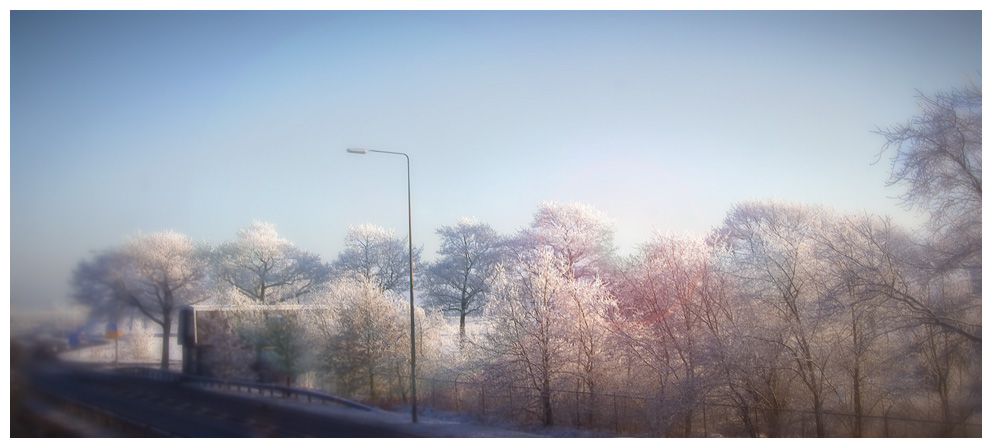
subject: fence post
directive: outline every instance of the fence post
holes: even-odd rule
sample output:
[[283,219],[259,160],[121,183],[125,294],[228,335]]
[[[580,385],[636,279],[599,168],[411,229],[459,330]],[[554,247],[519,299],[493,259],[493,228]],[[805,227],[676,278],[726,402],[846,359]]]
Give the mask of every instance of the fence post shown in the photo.
[[890,437],[889,428],[889,412],[891,408],[891,405],[886,411],[884,415],[883,424],[883,428],[884,432],[883,437],[887,437],[886,438]]
[[617,435],[620,433],[619,428],[618,407],[617,402],[617,395],[612,395],[613,399],[614,421],[614,431]]
[[703,435],[704,439],[709,437],[708,432],[707,425],[706,402],[705,397],[702,401],[702,405],[703,427]]
[[579,406],[580,398],[579,396],[581,384],[580,382],[581,380],[577,378],[576,380],[575,401],[574,407],[575,409],[575,426],[580,428],[580,415]]

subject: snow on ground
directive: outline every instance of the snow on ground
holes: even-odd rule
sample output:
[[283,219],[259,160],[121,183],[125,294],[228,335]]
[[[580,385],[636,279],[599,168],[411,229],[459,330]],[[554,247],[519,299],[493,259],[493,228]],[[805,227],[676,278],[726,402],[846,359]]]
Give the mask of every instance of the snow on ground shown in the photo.
[[[122,326],[126,333],[120,340],[104,340],[105,344],[89,346],[64,352],[59,355],[60,359],[77,362],[88,362],[111,363],[115,362],[115,356],[119,364],[158,364],[161,358],[162,340],[161,334],[156,334],[154,328],[141,324],[132,324],[127,327]],[[178,345],[178,339],[175,334],[170,339],[170,364],[180,363],[182,359],[182,346]]]
[[434,412],[429,409],[418,408],[418,423],[412,423],[409,407],[399,412],[380,410],[369,411],[332,404],[310,403],[293,398],[274,397],[234,391],[219,391],[215,389],[206,389],[212,392],[235,394],[243,396],[251,395],[257,399],[270,402],[277,406],[301,410],[322,415],[332,416],[338,419],[360,423],[387,425],[404,429],[425,437],[440,438],[469,438],[473,437],[502,438],[543,437],[542,435],[501,427],[483,425],[475,422],[472,417],[453,414],[445,414]]
[[388,425],[401,428],[431,438],[593,438],[616,437],[610,433],[587,431],[565,427],[554,427],[546,428],[538,425],[526,427],[510,422],[502,422],[489,420],[482,422],[472,415],[440,411],[418,406],[418,423],[412,423],[411,409],[408,405],[395,411],[378,410],[368,411],[333,404],[317,403],[309,403],[301,399],[272,396],[261,396],[255,393],[210,389],[206,389],[215,392],[237,394],[243,396],[249,395],[261,400],[269,401],[276,405],[330,416],[347,421]]

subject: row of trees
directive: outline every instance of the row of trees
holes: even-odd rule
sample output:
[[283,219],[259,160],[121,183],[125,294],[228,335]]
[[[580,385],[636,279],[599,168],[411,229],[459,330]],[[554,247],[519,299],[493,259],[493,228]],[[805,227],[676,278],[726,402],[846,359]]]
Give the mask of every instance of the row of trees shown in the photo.
[[[908,230],[872,213],[842,215],[824,207],[778,201],[750,201],[734,205],[718,228],[703,236],[658,233],[629,257],[616,256],[611,219],[583,204],[541,203],[530,225],[512,235],[501,235],[485,224],[466,219],[436,230],[441,242],[435,262],[417,263],[418,376],[469,379],[526,392],[515,406],[547,426],[559,422],[559,390],[579,391],[585,399],[570,402],[586,425],[602,425],[604,396],[620,394],[654,398],[654,425],[669,435],[691,435],[708,402],[733,410],[723,424],[745,435],[795,435],[795,421],[786,411],[804,410],[815,435],[869,435],[867,416],[882,414],[919,418],[930,403],[937,403],[944,435],[981,410],[981,89],[976,87],[920,98],[922,114],[904,125],[876,130],[894,150],[891,184],[908,186],[902,201],[929,214],[928,227]],[[278,236],[272,224],[254,222],[233,241],[209,248],[173,232],[133,236],[121,246],[81,263],[73,275],[78,299],[105,313],[133,310],[161,325],[168,339],[173,313],[182,304],[213,303],[237,310],[213,334],[220,375],[259,375],[244,366],[261,358],[310,385],[371,399],[407,398],[409,358],[407,283],[409,264],[406,242],[377,226],[365,225],[350,229],[343,252],[330,264]],[[850,415],[840,424],[828,417],[839,413]],[[450,328],[445,315],[457,320],[457,330]],[[163,344],[163,368],[168,358],[168,343]]]

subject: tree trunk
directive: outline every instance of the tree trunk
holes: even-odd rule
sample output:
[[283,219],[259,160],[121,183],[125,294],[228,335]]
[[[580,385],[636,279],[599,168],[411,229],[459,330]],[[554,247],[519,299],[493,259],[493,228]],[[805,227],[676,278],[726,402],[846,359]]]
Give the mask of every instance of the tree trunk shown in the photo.
[[857,437],[859,438],[863,436],[863,407],[862,402],[860,366],[856,364],[854,371],[853,392],[853,400],[855,416],[854,429],[853,437]]
[[861,350],[858,348],[861,342],[859,338],[857,314],[854,306],[851,307],[852,321],[852,339],[854,351],[854,366],[852,382],[853,382],[853,393],[854,420],[853,437],[859,438],[863,436],[863,410],[861,384],[862,383],[861,366]]
[[742,421],[749,437],[756,438],[760,435],[758,429],[751,416],[751,410],[749,406],[745,405],[741,405],[737,408],[738,416]]
[[170,354],[170,342],[172,319],[172,314],[170,309],[164,313],[162,323],[163,336],[162,341],[162,347],[160,368],[163,370],[169,370]]
[[[811,355],[807,355],[806,368],[810,377],[809,382],[809,387],[812,394],[816,432],[817,438],[822,438],[826,436],[825,431],[825,424],[823,418],[823,400],[820,394],[819,386],[822,379],[817,379],[815,371],[815,367],[811,361],[809,361]],[[804,353],[809,353],[809,350],[804,350]]]
[[941,415],[943,423],[943,429],[941,436],[949,438],[954,426],[951,415],[950,392],[949,377],[941,371],[938,376],[938,389],[941,405]]
[[825,437],[825,428],[823,418],[823,408],[822,401],[818,396],[814,398],[814,413],[817,437],[821,438]]
[[547,383],[545,388],[541,390],[540,395],[541,402],[543,413],[543,422],[544,426],[551,426],[553,423],[552,415],[551,398],[551,391],[547,388],[551,386]]
[[369,389],[369,393],[370,399],[374,400],[376,397],[374,384],[375,384],[373,371],[370,368],[368,371]]
[[684,418],[684,437],[688,438],[692,436],[692,410],[690,409],[686,411]]
[[463,348],[466,335],[466,316],[464,308],[460,314],[459,331],[459,348]]

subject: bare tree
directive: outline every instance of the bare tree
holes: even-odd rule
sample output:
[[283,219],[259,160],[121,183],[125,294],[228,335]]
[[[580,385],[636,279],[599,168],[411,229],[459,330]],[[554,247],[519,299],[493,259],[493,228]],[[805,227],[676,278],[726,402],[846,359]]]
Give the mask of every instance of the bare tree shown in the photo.
[[503,256],[505,241],[489,225],[463,218],[454,226],[446,226],[439,228],[436,232],[441,238],[441,246],[438,252],[441,257],[437,261],[428,264],[421,279],[426,298],[425,305],[429,308],[435,308],[447,313],[453,313],[459,317],[459,343],[464,344],[466,328],[466,318],[471,314],[481,312],[485,305],[496,266]]
[[915,206],[929,214],[929,235],[914,261],[907,259],[903,263],[914,263],[919,275],[929,283],[944,283],[950,279],[966,277],[971,286],[956,297],[925,297],[907,288],[888,287],[887,292],[894,299],[904,304],[909,312],[918,317],[921,323],[940,325],[980,345],[981,340],[981,321],[973,319],[959,321],[945,312],[949,307],[942,304],[947,301],[980,303],[981,285],[982,112],[981,87],[973,84],[967,88],[938,93],[931,96],[920,94],[917,100],[922,113],[905,124],[877,130],[887,140],[882,152],[895,147],[889,185],[905,185],[909,188],[900,196],[905,204]]
[[[393,232],[372,224],[365,224],[349,228],[345,241],[345,248],[332,264],[333,272],[340,278],[349,278],[362,282],[371,282],[384,291],[404,292],[409,290],[408,280],[410,273],[410,264],[408,248],[405,239],[397,239]],[[415,265],[419,262],[421,249],[415,247],[413,255]]]
[[702,382],[702,352],[705,311],[703,305],[708,274],[708,249],[701,238],[683,236],[656,234],[649,242],[642,245],[640,250],[622,273],[618,299],[620,310],[615,330],[634,357],[650,369],[657,383],[652,392],[658,397],[664,396],[677,405],[667,410],[669,424],[674,423],[675,418],[682,417],[684,436],[691,435],[693,413],[702,401],[704,390]]
[[718,232],[720,240],[718,247],[725,256],[730,258],[744,293],[754,299],[755,305],[762,308],[764,331],[763,338],[780,346],[791,357],[793,370],[809,394],[818,438],[826,436],[826,425],[824,419],[829,364],[833,348],[832,334],[828,327],[833,309],[824,305],[822,298],[826,291],[817,252],[816,238],[822,231],[822,210],[797,204],[767,201],[734,205]]
[[300,298],[310,293],[329,278],[329,269],[317,255],[298,248],[290,242],[278,235],[273,224],[253,221],[249,227],[238,231],[238,240],[220,245],[215,252],[218,284],[233,288],[233,292],[244,296],[250,303],[263,305],[286,302],[291,300],[298,302]]
[[823,250],[817,251],[825,262],[824,269],[830,284],[828,294],[824,297],[837,307],[835,326],[838,333],[838,354],[835,364],[839,371],[835,379],[835,385],[848,384],[835,389],[849,392],[838,399],[853,413],[851,431],[854,437],[865,436],[866,416],[873,414],[908,375],[912,364],[904,362],[907,346],[903,343],[909,336],[904,328],[908,323],[899,314],[897,304],[878,284],[907,286],[905,258],[893,256],[900,252],[897,247],[911,244],[909,236],[887,218],[865,214],[844,216],[829,223],[819,237]]
[[918,103],[921,113],[906,124],[876,130],[888,141],[882,149],[896,148],[891,160],[892,168],[889,185],[906,184],[909,189],[900,196],[906,205],[914,205],[930,213],[933,228],[959,232],[981,224],[982,163],[982,94],[980,85],[972,85],[967,88],[941,92],[931,96],[918,94]]
[[904,314],[913,321],[918,357],[925,372],[927,381],[939,396],[945,428],[944,435],[949,435],[954,424],[971,416],[981,405],[972,398],[981,386],[980,376],[982,328],[981,316],[982,228],[981,210],[982,190],[982,97],[980,85],[973,83],[968,87],[930,95],[918,94],[920,114],[904,124],[875,131],[887,140],[882,152],[895,147],[889,185],[907,185],[907,190],[900,196],[905,204],[915,206],[929,214],[928,235],[899,254],[884,251],[889,256],[898,258],[907,281],[881,281],[880,269],[865,269],[872,274],[864,276],[873,288],[903,305]]

